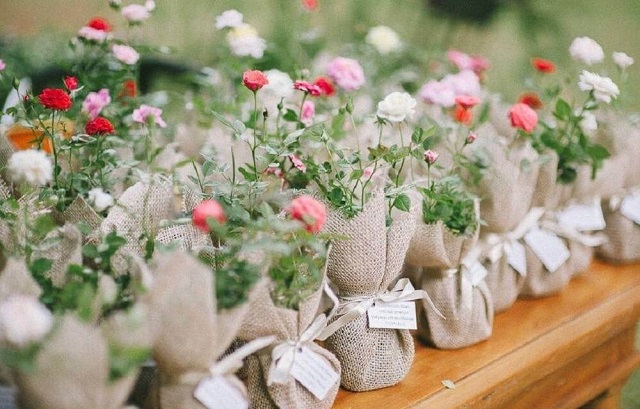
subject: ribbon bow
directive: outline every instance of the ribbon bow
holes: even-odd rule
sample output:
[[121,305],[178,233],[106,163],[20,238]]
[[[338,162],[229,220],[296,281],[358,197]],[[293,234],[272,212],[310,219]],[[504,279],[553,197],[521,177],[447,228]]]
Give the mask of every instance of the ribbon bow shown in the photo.
[[363,315],[378,301],[386,303],[392,303],[410,301],[421,299],[426,299],[429,305],[440,317],[445,318],[436,307],[433,303],[427,292],[423,290],[416,290],[411,283],[408,278],[401,278],[392,289],[373,295],[349,296],[342,297],[343,301],[337,315],[341,316],[333,322],[322,332],[318,338],[320,340],[325,340],[339,329]]
[[486,258],[490,260],[492,263],[496,263],[505,256],[510,257],[515,242],[522,239],[526,233],[538,224],[545,212],[544,208],[532,208],[516,227],[513,231],[501,234],[494,233],[490,233],[485,236],[483,246],[485,249]]

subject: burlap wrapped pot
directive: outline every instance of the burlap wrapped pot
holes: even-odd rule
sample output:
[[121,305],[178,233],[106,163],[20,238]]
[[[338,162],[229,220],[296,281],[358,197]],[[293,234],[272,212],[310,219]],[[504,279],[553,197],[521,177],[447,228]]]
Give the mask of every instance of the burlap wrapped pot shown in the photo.
[[[350,298],[374,298],[387,290],[394,280],[400,275],[408,247],[415,228],[416,213],[399,212],[394,214],[391,226],[386,228],[386,201],[382,192],[376,191],[359,215],[347,220],[340,212],[330,211],[323,231],[342,237],[333,242],[332,251],[329,257],[327,275],[337,287],[341,306]],[[339,329],[325,341],[327,348],[335,354],[342,366],[342,387],[355,391],[366,391],[394,385],[404,379],[410,369],[414,356],[414,344],[409,330],[369,328],[366,312]]]
[[[605,219],[607,225],[604,232],[608,239],[606,243],[602,244],[597,250],[598,256],[610,262],[617,264],[630,263],[640,261],[640,225],[624,215],[619,211],[620,203],[612,203],[608,200],[603,201],[603,211]],[[613,202],[619,202],[625,198],[616,198]]]

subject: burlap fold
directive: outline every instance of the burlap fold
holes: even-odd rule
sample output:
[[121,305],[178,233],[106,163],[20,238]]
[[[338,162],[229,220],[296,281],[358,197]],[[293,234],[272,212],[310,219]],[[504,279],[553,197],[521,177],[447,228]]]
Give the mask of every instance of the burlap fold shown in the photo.
[[610,207],[609,199],[602,203],[606,226],[605,231],[608,241],[597,249],[598,256],[608,261],[616,264],[631,263],[640,261],[640,225],[622,214],[617,206]]
[[[438,311],[435,311],[427,300],[421,300],[418,305],[418,336],[421,341],[443,349],[452,349],[464,347],[484,340],[491,336],[494,315],[492,298],[487,284],[483,281],[474,286],[463,281],[468,279],[465,275],[463,260],[477,241],[478,234],[468,235],[455,235],[441,221],[431,224],[426,224],[421,221],[417,224],[407,255],[405,270],[414,270],[413,277],[415,281],[415,287],[426,291]],[[471,287],[473,291],[469,292],[463,286]]]
[[209,369],[230,345],[239,329],[248,306],[245,304],[230,310],[217,311],[213,273],[209,268],[184,251],[179,250],[170,255],[156,257],[155,261],[153,286],[145,297],[150,313],[152,329],[154,334],[154,358],[158,368],[158,373],[151,386],[145,408],[164,409],[175,408],[188,409],[201,409],[205,407],[194,397],[194,390],[200,381],[210,375]]
[[[303,334],[312,324],[320,312],[324,290],[324,283],[320,288],[299,305],[298,311],[276,306],[272,300],[269,286],[262,286],[256,289],[256,297],[252,301],[238,336],[240,340],[247,341],[266,336],[275,336],[274,347],[288,343],[297,344]],[[270,369],[273,363],[271,351],[264,351],[247,357],[241,376],[247,387],[250,400],[250,408],[259,409],[273,408],[288,409],[310,409],[331,408],[339,389],[339,381],[332,386],[323,400],[317,398],[290,374],[286,383],[269,383]],[[340,362],[332,353],[313,342],[304,342],[301,346],[305,347],[329,364],[338,375],[341,371]]]
[[[331,281],[337,286],[341,303],[345,301],[345,297],[373,297],[386,291],[390,285],[400,274],[416,223],[415,211],[411,213],[401,212],[395,213],[390,227],[386,228],[386,201],[382,192],[375,192],[360,214],[348,220],[339,212],[329,211],[324,231],[342,237],[332,243],[332,251],[329,257],[327,274]],[[363,315],[339,329],[325,341],[327,348],[335,354],[342,367],[342,387],[355,391],[363,391],[382,388],[398,383],[407,375],[414,357],[413,339],[408,330],[388,329],[373,329],[368,327],[367,316]]]
[[46,273],[56,287],[62,287],[66,282],[66,275],[69,264],[82,265],[82,253],[83,237],[80,231],[70,223],[65,225],[48,233],[43,241],[43,245],[37,247],[34,251],[32,256],[32,260],[36,260],[42,258],[52,261],[51,269]]

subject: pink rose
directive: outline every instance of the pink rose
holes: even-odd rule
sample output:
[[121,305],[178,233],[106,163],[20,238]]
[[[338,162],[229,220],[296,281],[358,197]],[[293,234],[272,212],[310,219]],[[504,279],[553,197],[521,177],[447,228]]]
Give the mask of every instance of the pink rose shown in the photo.
[[161,117],[163,111],[159,108],[146,105],[142,104],[139,108],[133,111],[132,117],[135,122],[146,124],[148,120],[148,118],[152,118],[154,123],[164,129],[167,125]]
[[261,71],[257,70],[248,70],[243,73],[243,85],[253,92],[257,91],[269,83],[267,76]]
[[425,163],[426,161],[428,165],[433,165],[436,161],[438,159],[439,155],[438,153],[432,150],[428,150],[424,152],[424,157]]
[[455,98],[455,103],[459,106],[464,109],[470,109],[480,103],[480,99],[476,97],[467,95],[460,95]]
[[78,31],[77,36],[88,40],[97,42],[98,43],[102,43],[110,37],[110,34],[106,31],[87,26],[84,26]]
[[90,119],[94,119],[99,116],[100,112],[111,102],[111,98],[109,94],[109,90],[105,88],[97,92],[90,92],[85,99],[82,106],[84,111],[88,113]]
[[369,166],[363,169],[363,178],[365,179],[369,179],[373,176],[374,172],[374,166],[372,165]]
[[0,59],[0,71],[4,70],[6,67],[6,65],[2,59]]
[[476,96],[480,96],[481,92],[481,87],[478,76],[472,70],[466,70],[459,73],[447,75],[440,81],[452,88],[456,96],[463,95]]
[[222,208],[218,202],[214,200],[204,200],[193,209],[192,216],[192,221],[194,226],[206,233],[210,233],[210,228],[208,222],[209,218],[215,220],[221,224],[226,221],[226,217]]
[[479,56],[471,56],[465,53],[461,52],[457,50],[451,50],[447,52],[447,57],[451,63],[455,65],[460,71],[471,70],[477,74],[481,74],[481,73],[489,68],[489,64],[485,57]]
[[294,82],[294,89],[299,90],[300,90],[311,95],[312,96],[320,96],[323,92],[322,88],[318,85],[307,82],[307,81],[298,80]]
[[427,103],[436,105],[447,108],[452,107],[455,103],[455,91],[449,82],[431,80],[422,87],[419,93],[420,97]]
[[337,57],[331,61],[327,67],[327,73],[329,76],[338,86],[347,91],[351,91],[359,89],[363,85],[365,84],[365,78],[363,70],[360,64],[356,60],[342,57]]
[[538,121],[538,116],[535,110],[528,105],[523,103],[517,103],[509,109],[508,113],[511,123],[513,127],[521,129],[526,132],[531,133],[536,126]]
[[309,126],[313,123],[313,119],[315,115],[315,104],[311,101],[305,101],[302,108],[301,116],[300,121],[307,126]]
[[121,11],[122,16],[130,23],[137,23],[145,20],[150,17],[150,13],[148,8],[142,5],[133,4],[128,6],[123,7]]
[[315,233],[321,230],[326,220],[326,206],[309,195],[304,195],[292,200],[286,211],[292,218],[300,221],[306,225],[306,229],[308,232]]
[[292,163],[297,169],[303,173],[307,172],[306,171],[306,166],[296,155],[292,154],[288,156]]
[[477,138],[477,136],[475,133],[471,132],[470,132],[467,137],[465,141],[466,144],[470,144],[474,142]]
[[140,57],[139,53],[133,48],[129,46],[125,45],[113,45],[112,50],[115,57],[120,61],[124,63],[129,65],[133,65],[137,63]]

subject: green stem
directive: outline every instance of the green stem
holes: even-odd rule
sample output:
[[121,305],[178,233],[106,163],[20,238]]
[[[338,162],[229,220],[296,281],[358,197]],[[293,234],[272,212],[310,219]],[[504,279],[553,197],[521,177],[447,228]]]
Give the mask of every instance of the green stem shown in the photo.
[[254,104],[254,112],[253,135],[253,143],[251,147],[252,158],[254,175],[254,181],[258,181],[257,167],[256,158],[256,154],[255,154],[257,146],[257,114],[258,116],[257,107],[257,94],[254,90],[253,94]]

